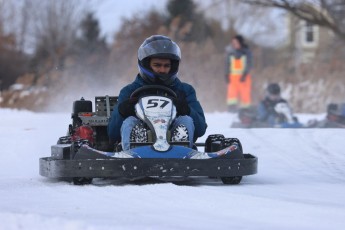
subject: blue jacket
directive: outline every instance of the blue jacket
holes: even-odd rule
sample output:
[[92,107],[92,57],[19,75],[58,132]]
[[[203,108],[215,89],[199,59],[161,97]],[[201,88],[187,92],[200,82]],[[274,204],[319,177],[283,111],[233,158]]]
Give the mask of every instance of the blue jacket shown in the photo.
[[270,100],[269,98],[265,98],[258,106],[257,113],[257,120],[261,121],[262,122],[266,122],[272,126],[277,124],[283,122],[284,118],[279,115],[275,110],[274,107],[279,103],[283,102],[287,103],[286,100],[282,99],[275,101]]
[[293,123],[288,123],[285,116],[277,113],[274,108],[278,103],[287,103],[287,101],[283,99],[281,99],[277,101],[273,101],[268,98],[265,98],[264,100],[259,103],[257,110],[257,120],[263,122],[265,122],[274,127],[291,128],[298,128],[302,127],[302,124],[297,121],[297,117],[295,122]]
[[[186,101],[187,101],[191,111],[189,116],[193,119],[194,123],[195,129],[194,135],[195,139],[202,136],[206,131],[207,127],[203,110],[199,102],[196,97],[196,93],[194,88],[190,85],[186,83],[181,82],[178,78],[168,87],[175,92],[181,91],[185,93],[186,97]],[[120,131],[124,118],[120,114],[118,110],[118,104],[129,98],[132,93],[137,89],[143,86],[148,84],[138,75],[134,81],[130,84],[126,86],[121,90],[119,95],[118,102],[115,106],[112,113],[108,126],[108,135],[111,140],[117,141],[121,141],[121,136]]]

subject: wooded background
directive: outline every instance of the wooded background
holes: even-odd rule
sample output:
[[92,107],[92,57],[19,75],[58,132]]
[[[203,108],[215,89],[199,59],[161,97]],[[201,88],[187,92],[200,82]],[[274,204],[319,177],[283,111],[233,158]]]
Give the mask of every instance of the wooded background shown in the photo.
[[[94,101],[94,96],[111,95],[118,95],[120,89],[134,79],[137,73],[137,49],[146,37],[156,34],[168,35],[179,44],[182,52],[182,60],[179,75],[180,79],[193,85],[196,89],[198,98],[206,112],[226,111],[226,85],[224,73],[225,67],[225,51],[233,35],[240,33],[244,35],[254,55],[253,82],[253,103],[257,103],[264,95],[264,89],[268,83],[277,82],[282,86],[283,94],[290,102],[295,112],[325,112],[327,104],[333,102],[345,102],[345,45],[345,0],[328,1],[324,0],[314,1],[310,7],[310,1],[259,0],[233,1],[210,1],[207,6],[200,1],[184,0],[168,0],[165,11],[150,10],[123,20],[110,45],[101,34],[101,28],[92,8],[86,6],[75,0],[63,1],[53,1],[23,0],[19,3],[11,1],[0,1],[0,107],[26,109],[34,111],[70,111],[73,101],[83,97]],[[319,48],[313,61],[308,63],[296,62],[296,53],[281,46],[283,39],[273,42],[272,37],[284,29],[276,24],[288,12],[298,18],[306,20],[330,30],[334,35],[327,46]],[[217,13],[226,11],[222,17],[217,17]]]

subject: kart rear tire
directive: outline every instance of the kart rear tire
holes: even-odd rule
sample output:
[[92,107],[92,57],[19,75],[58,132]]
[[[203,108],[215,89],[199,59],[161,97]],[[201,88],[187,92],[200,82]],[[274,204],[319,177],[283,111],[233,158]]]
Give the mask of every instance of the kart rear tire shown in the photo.
[[224,135],[220,134],[211,134],[213,135],[209,135],[205,142],[205,152],[215,152],[221,150],[223,147],[223,142],[225,138]]
[[78,117],[78,113],[82,112],[86,112],[91,113],[92,111],[92,102],[84,99],[84,98],[79,99],[81,100],[74,101],[73,105],[72,118],[72,122],[73,128],[74,128],[82,124],[82,122],[80,118]]
[[233,185],[238,184],[241,182],[242,178],[242,176],[236,176],[234,177],[221,177],[221,179],[224,185],[225,184],[229,184]]
[[83,98],[80,100],[74,101],[73,106],[73,113],[74,115],[78,115],[78,113],[83,112],[92,112],[92,102],[88,100],[86,100]]
[[243,154],[243,150],[242,145],[239,139],[235,138],[225,138],[223,141],[223,148],[231,146],[232,144],[237,143],[238,146],[241,153]]
[[92,183],[93,178],[78,177],[74,177],[73,180],[73,184],[76,185],[87,185]]

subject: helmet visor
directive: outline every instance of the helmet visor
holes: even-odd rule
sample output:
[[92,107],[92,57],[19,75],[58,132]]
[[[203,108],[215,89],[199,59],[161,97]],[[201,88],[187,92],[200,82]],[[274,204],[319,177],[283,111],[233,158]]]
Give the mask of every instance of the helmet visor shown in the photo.
[[179,60],[181,59],[181,53],[180,49],[177,44],[169,40],[157,40],[141,46],[138,51],[138,58],[141,62],[144,58],[151,57],[158,57]]

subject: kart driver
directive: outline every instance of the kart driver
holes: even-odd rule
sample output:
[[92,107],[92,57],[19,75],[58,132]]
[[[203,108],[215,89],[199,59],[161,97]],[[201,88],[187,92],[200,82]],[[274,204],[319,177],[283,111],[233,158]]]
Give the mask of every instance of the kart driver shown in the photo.
[[160,35],[154,35],[145,39],[138,50],[138,63],[139,73],[133,82],[121,89],[118,99],[118,102],[114,108],[108,126],[108,134],[111,141],[122,142],[122,150],[128,150],[134,134],[142,135],[142,132],[145,132],[142,121],[136,117],[135,106],[139,98],[130,98],[130,95],[137,89],[143,86],[150,85],[159,85],[168,87],[178,95],[177,99],[173,99],[177,114],[176,118],[170,127],[172,131],[172,141],[189,141],[191,147],[196,139],[204,134],[207,127],[203,110],[196,96],[195,89],[190,85],[181,81],[178,77],[178,70],[181,57],[181,52],[179,46],[168,37]]
[[281,91],[280,86],[276,83],[272,83],[267,86],[266,92],[266,96],[264,100],[259,103],[257,110],[257,120],[262,122],[266,122],[270,125],[285,128],[297,128],[302,125],[297,121],[297,118],[292,116],[291,110],[289,106],[287,101],[281,97]]

